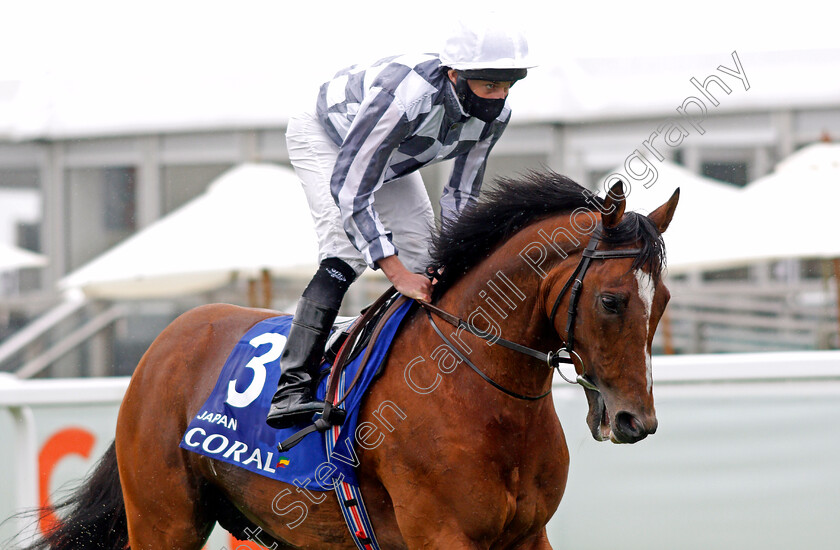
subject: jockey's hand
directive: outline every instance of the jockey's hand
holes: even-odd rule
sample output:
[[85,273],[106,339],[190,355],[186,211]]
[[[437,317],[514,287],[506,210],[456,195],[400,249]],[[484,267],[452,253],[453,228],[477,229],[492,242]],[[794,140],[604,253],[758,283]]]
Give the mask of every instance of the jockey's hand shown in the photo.
[[398,292],[408,297],[425,301],[431,301],[432,285],[431,281],[424,275],[411,272],[404,266],[397,256],[390,256],[377,262],[380,268]]

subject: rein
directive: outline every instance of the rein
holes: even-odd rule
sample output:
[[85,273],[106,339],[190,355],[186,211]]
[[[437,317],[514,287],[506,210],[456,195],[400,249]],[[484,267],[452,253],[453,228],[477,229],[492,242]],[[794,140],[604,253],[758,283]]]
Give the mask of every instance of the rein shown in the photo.
[[[451,324],[459,328],[465,328],[477,336],[486,340],[491,340],[487,336],[472,325],[426,302],[417,301],[425,309],[431,325],[439,336],[459,358],[491,385],[508,395],[521,400],[538,400],[550,394],[551,389],[540,395],[532,396],[520,394],[506,388],[494,381],[469,360],[443,333],[433,321],[432,312],[438,315]],[[542,361],[550,362],[550,353],[546,354],[530,348],[499,338],[493,340],[493,342],[523,354],[528,355]]]
[[[506,388],[494,381],[476,366],[450,342],[433,321],[433,313],[448,323],[458,328],[465,329],[478,337],[546,363],[549,368],[557,370],[562,379],[571,384],[578,384],[585,388],[595,391],[601,391],[586,373],[586,367],[581,357],[574,350],[574,332],[577,315],[577,308],[584,277],[593,259],[602,259],[633,258],[642,253],[641,249],[614,250],[604,251],[596,250],[602,229],[599,223],[582,254],[580,261],[556,298],[548,318],[549,322],[554,326],[554,319],[564,296],[571,289],[566,327],[566,341],[561,337],[561,347],[556,351],[542,352],[499,337],[493,338],[470,323],[427,302],[418,300],[419,304],[425,309],[431,325],[440,338],[448,345],[457,356],[486,381],[504,393],[515,398],[525,400],[538,400],[550,394],[551,390],[539,395],[522,395]],[[559,367],[563,363],[575,365],[574,356],[581,365],[582,372],[573,381],[565,375]],[[569,357],[562,356],[565,352]]]

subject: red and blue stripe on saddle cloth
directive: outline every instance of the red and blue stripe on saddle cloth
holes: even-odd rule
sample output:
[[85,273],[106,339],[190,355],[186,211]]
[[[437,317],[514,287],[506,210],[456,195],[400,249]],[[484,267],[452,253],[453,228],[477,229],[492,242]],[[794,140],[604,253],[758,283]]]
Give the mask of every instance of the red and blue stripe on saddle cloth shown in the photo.
[[[358,484],[352,484],[343,480],[335,484],[335,490],[338,502],[349,531],[356,545],[359,550],[380,550]],[[327,455],[332,455],[336,442],[340,439],[341,426],[334,426],[326,432],[325,442]],[[343,395],[345,390],[346,370],[340,376],[336,395]],[[344,408],[343,402],[339,407]]]

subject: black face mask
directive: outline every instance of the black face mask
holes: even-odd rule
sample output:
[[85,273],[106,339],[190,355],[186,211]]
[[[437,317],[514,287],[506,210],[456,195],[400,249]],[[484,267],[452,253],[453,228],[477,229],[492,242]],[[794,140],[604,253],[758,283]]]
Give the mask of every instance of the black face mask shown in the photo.
[[482,98],[475,94],[470,88],[467,79],[463,78],[460,74],[456,74],[455,90],[464,112],[485,122],[489,123],[496,119],[501,113],[505,104],[506,99],[490,99]]

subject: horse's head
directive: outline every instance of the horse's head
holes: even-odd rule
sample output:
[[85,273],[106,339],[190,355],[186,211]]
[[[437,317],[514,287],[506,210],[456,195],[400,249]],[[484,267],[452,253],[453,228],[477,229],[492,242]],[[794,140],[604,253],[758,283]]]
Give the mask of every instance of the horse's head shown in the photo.
[[[577,269],[569,276],[569,261],[560,267],[548,294],[555,304],[554,326],[572,352],[580,383],[584,386],[589,407],[587,422],[594,438],[601,441],[609,439],[617,443],[634,443],[655,432],[657,425],[652,389],[651,348],[655,331],[670,296],[660,277],[660,268],[664,259],[661,237],[672,219],[679,197],[679,190],[665,203],[646,217],[632,212],[625,214],[625,200],[622,184],[618,183],[611,190],[603,204],[600,236],[595,235],[580,259]],[[582,280],[579,290],[574,290],[574,279]],[[571,279],[570,292],[561,291]]]

